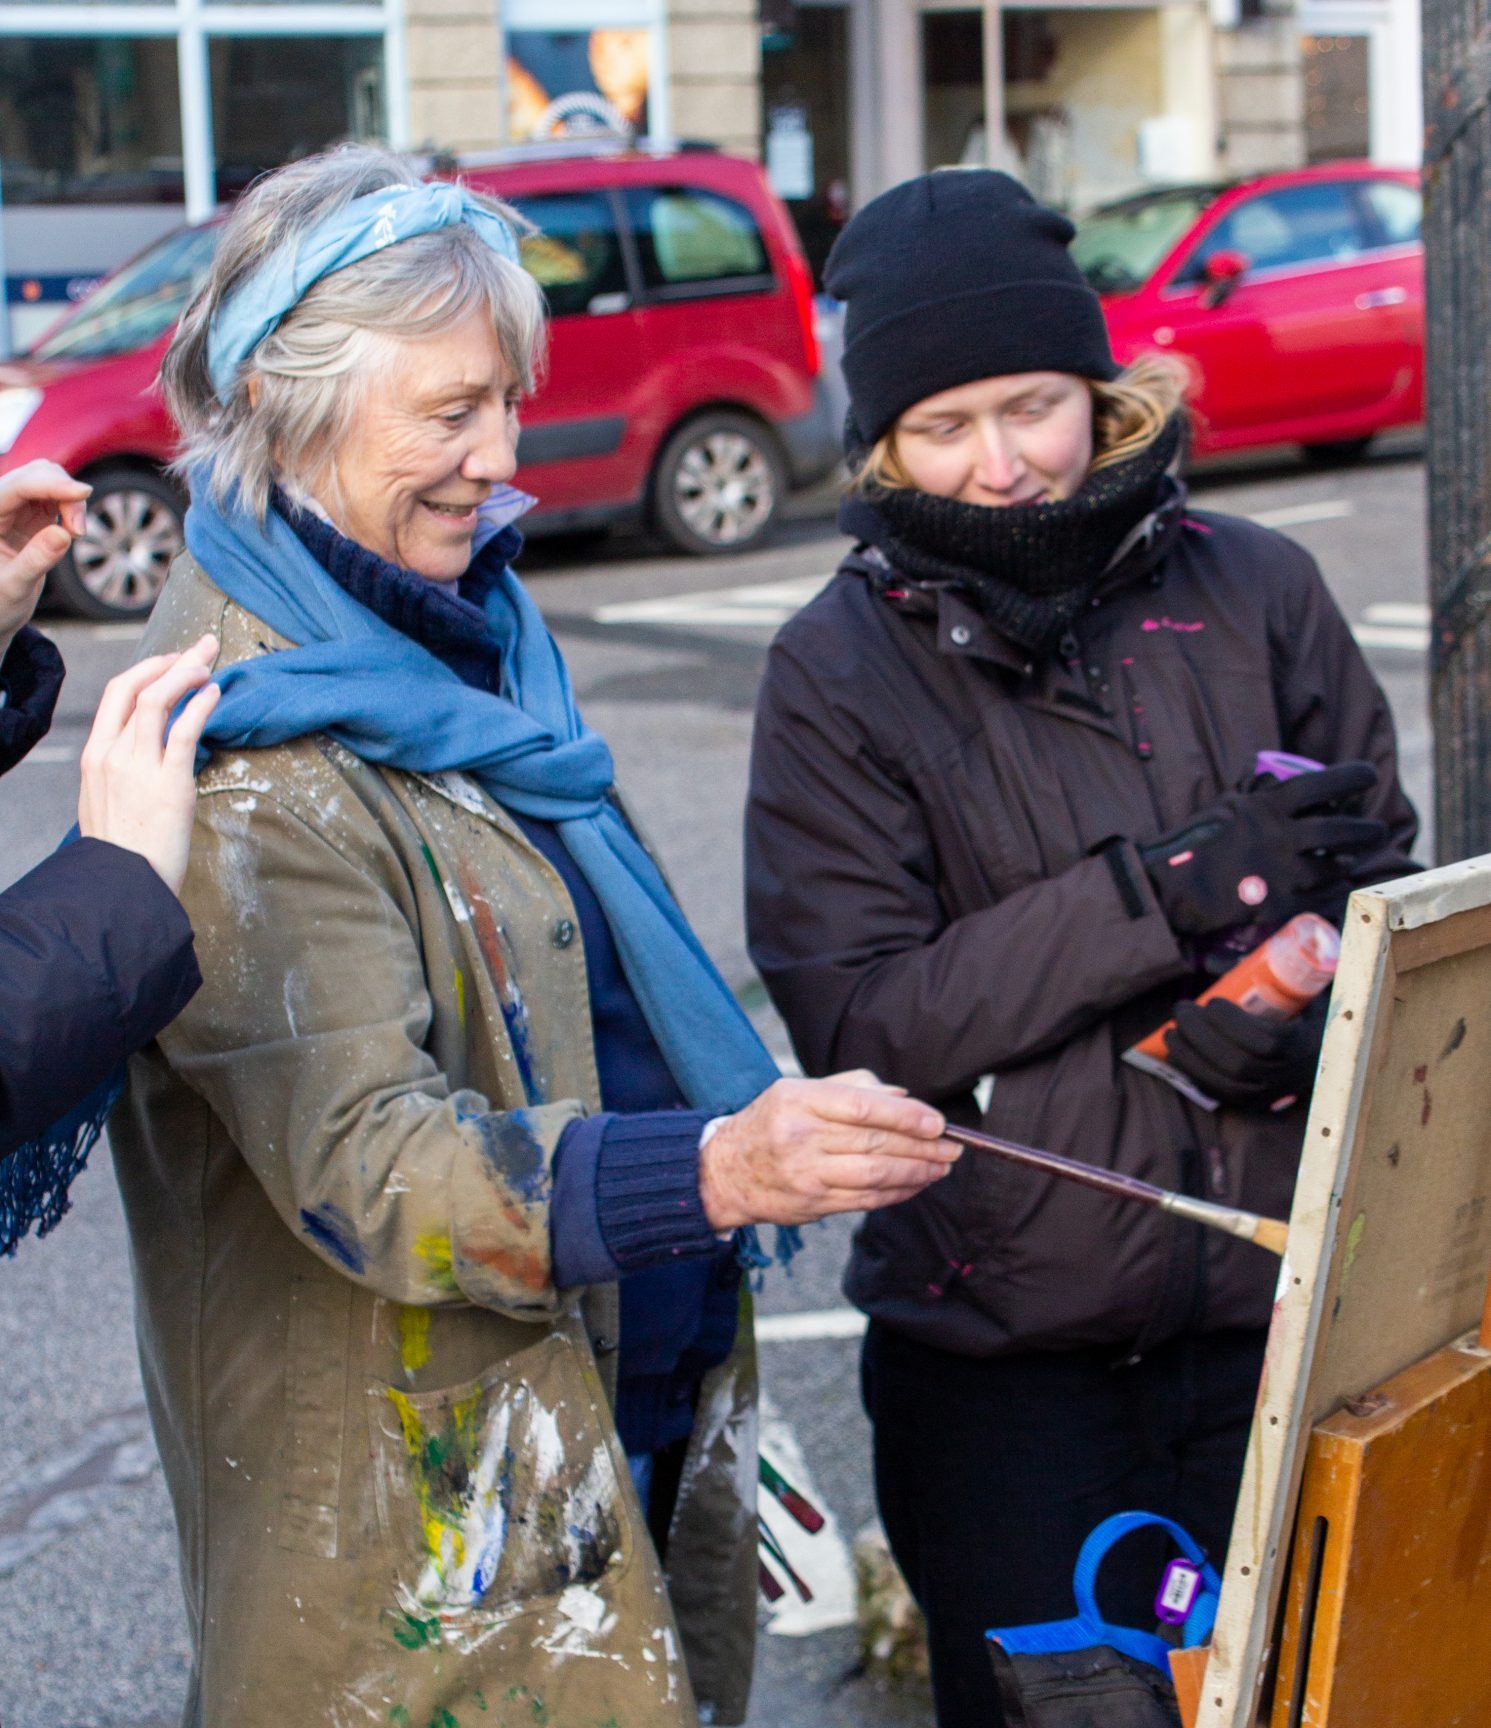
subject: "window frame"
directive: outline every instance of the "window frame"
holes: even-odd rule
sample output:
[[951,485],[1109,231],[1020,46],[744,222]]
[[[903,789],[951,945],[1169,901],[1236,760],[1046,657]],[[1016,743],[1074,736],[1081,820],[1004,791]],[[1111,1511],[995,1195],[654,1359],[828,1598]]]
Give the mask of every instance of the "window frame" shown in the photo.
[[[725,299],[776,292],[781,284],[766,229],[754,210],[742,199],[706,186],[682,179],[666,182],[636,182],[612,187],[621,235],[635,285],[635,302],[638,306],[679,304],[708,299]],[[766,271],[747,276],[651,285],[647,282],[625,195],[631,192],[655,197],[670,191],[703,194],[744,210],[750,219],[766,263]]]
[[1217,228],[1254,198],[1267,197],[1272,193],[1292,191],[1297,186],[1317,184],[1341,188],[1364,241],[1362,250],[1350,258],[1322,258],[1299,262],[1253,267],[1241,279],[1240,286],[1271,282],[1353,266],[1389,253],[1415,249],[1422,241],[1396,242],[1383,239],[1384,230],[1360,191],[1378,177],[1353,175],[1266,189],[1248,195],[1214,216],[1169,276],[1162,292],[1165,298],[1177,297],[1205,287],[1204,273],[1187,274]]
[[[514,208],[526,216],[525,203],[541,201],[595,197],[608,209],[620,259],[628,305],[596,312],[588,305],[578,311],[558,312],[549,309],[549,320],[614,316],[616,312],[634,309],[639,303],[640,267],[623,220],[624,210],[612,185],[567,186],[512,193],[510,200]],[[539,282],[540,289],[545,293],[547,305],[547,289]]]

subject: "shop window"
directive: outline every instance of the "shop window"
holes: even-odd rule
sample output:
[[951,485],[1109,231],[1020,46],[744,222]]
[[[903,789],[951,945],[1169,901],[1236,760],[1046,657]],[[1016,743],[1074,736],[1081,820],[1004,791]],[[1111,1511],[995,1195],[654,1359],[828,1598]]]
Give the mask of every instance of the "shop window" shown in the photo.
[[508,138],[517,141],[549,136],[554,130],[576,125],[645,133],[648,126],[648,109],[653,53],[653,34],[650,29],[605,27],[581,31],[513,28],[511,19],[506,34],[506,113]]
[[379,139],[384,135],[383,44],[381,36],[214,38],[208,44],[218,196],[230,198],[261,173],[346,138]]
[[1368,249],[1368,238],[1346,183],[1325,181],[1290,187],[1248,199],[1224,216],[1204,239],[1176,280],[1183,282],[1199,281],[1207,258],[1217,251],[1236,251],[1247,257],[1253,271],[1350,261]]
[[521,240],[522,261],[543,288],[553,317],[585,313],[598,297],[628,294],[625,268],[611,203],[603,192],[525,198],[516,206],[540,231]]
[[976,11],[939,11],[924,12],[921,23],[924,123],[924,160],[927,168],[984,163],[987,157],[985,134],[983,13]]
[[703,190],[687,188],[637,188],[626,191],[625,204],[646,287],[669,297],[700,292],[755,288],[770,280],[770,267],[763,241],[750,212],[738,202]]
[[849,213],[850,97],[849,9],[842,5],[800,6],[777,0],[774,19],[763,8],[762,95],[765,130],[763,154],[771,186],[788,205],[816,278],[820,283],[827,256]]
[[1300,40],[1304,89],[1306,161],[1312,164],[1367,157],[1370,150],[1369,45],[1365,35],[1305,35]]
[[0,38],[0,157],[4,163],[3,197],[7,206],[39,204],[180,204],[183,198],[182,150],[176,48],[173,40],[154,38],[84,37]]

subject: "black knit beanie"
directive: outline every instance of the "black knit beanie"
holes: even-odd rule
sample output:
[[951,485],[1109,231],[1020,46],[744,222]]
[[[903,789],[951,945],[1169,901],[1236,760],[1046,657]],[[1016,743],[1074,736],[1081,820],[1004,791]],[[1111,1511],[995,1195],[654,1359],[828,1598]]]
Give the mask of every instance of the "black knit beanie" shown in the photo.
[[1076,231],[1065,216],[1036,202],[1017,180],[989,169],[941,169],[900,184],[874,199],[853,217],[832,248],[825,271],[826,290],[846,304],[843,367],[857,433],[868,444],[882,436],[905,409],[933,394],[983,378],[1035,371],[1057,371],[1105,381],[1117,376],[1099,300],[1066,250]]

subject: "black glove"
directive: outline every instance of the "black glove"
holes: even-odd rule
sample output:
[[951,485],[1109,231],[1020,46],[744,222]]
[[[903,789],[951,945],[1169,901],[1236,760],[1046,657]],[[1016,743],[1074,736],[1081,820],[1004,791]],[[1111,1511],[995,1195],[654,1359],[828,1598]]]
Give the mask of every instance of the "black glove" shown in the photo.
[[1381,848],[1389,838],[1386,825],[1379,820],[1344,813],[1341,807],[1375,787],[1378,773],[1369,763],[1356,761],[1229,793],[1170,833],[1137,848],[1168,923],[1177,934],[1200,936],[1252,921],[1275,928],[1311,903],[1311,897],[1349,874],[1352,856]]
[[1203,1006],[1189,1000],[1176,1005],[1174,1028],[1167,1034],[1168,1060],[1216,1102],[1246,1110],[1272,1110],[1311,1093],[1326,1022],[1326,997],[1320,997],[1295,1019],[1281,1023],[1248,1013],[1230,1001],[1216,999]]

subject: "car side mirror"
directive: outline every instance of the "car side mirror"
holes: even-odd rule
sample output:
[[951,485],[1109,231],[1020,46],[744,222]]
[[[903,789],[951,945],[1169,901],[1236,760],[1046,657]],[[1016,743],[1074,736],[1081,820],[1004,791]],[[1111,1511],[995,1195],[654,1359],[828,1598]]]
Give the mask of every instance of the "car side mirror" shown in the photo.
[[1251,259],[1246,255],[1233,249],[1222,249],[1210,254],[1203,266],[1204,288],[1201,302],[1208,308],[1219,306],[1227,299],[1251,267]]

